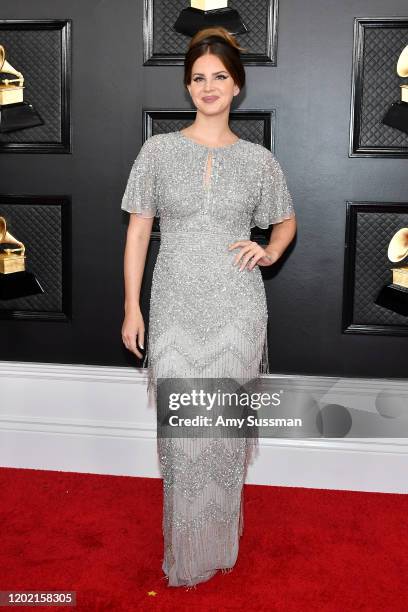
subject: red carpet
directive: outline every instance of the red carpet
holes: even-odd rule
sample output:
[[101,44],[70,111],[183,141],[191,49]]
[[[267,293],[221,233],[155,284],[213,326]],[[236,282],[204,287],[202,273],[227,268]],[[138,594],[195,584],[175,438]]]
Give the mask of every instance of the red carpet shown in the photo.
[[165,611],[174,612],[195,611],[212,612],[244,610],[249,611],[309,612],[406,611],[408,607],[408,553],[407,549],[408,495],[353,492],[245,485],[245,526],[237,564],[230,574],[221,574],[189,591],[182,587],[168,587],[161,571],[162,540],[161,525],[162,485],[160,480],[47,471],[0,468],[1,504],[0,590],[71,590],[77,593],[77,607],[59,606],[16,607],[4,609],[68,610],[80,612],[132,612]]

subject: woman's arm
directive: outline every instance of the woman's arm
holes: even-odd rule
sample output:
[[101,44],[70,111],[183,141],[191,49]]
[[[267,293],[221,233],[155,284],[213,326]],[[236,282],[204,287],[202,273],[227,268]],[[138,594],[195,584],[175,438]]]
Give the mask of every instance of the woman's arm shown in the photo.
[[143,357],[142,353],[137,349],[136,338],[140,347],[144,349],[144,338],[145,328],[140,306],[140,293],[142,280],[153,221],[154,217],[145,217],[131,212],[127,233],[124,255],[124,272],[125,300],[124,305],[125,317],[122,328],[122,338],[125,346],[139,358]]
[[271,263],[273,263],[280,258],[294,238],[297,230],[297,226],[296,217],[291,217],[273,225],[273,227],[268,245],[264,249],[267,254],[271,257]]
[[241,271],[246,268],[251,271],[256,265],[263,266],[270,266],[278,260],[292,241],[297,231],[297,224],[295,215],[282,221],[274,224],[269,243],[264,249],[258,242],[248,240],[238,241],[229,245],[227,250],[242,247],[233,260],[233,265],[240,265],[239,270]]

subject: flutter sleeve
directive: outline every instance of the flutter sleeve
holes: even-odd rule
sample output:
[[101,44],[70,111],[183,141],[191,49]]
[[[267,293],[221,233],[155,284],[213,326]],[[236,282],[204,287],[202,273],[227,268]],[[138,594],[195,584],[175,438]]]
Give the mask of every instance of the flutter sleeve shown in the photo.
[[266,154],[263,162],[260,191],[258,195],[258,199],[252,214],[251,227],[267,228],[272,224],[278,223],[284,220],[295,216],[295,212],[291,195],[289,191],[284,173],[280,164],[273,154],[266,148]]
[[131,168],[126,187],[122,198],[121,209],[125,210],[143,217],[150,217],[158,216],[157,199],[157,172],[156,149],[155,142],[153,137],[149,137],[143,144]]

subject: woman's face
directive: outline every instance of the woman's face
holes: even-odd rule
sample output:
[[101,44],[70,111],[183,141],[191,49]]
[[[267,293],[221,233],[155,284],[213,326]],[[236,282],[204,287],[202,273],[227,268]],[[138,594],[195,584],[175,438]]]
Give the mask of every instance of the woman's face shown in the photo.
[[228,108],[231,104],[233,97],[239,94],[239,88],[234,82],[231,76],[220,59],[211,53],[200,56],[194,63],[192,70],[191,83],[187,86],[194,104],[198,110],[205,114],[217,114]]

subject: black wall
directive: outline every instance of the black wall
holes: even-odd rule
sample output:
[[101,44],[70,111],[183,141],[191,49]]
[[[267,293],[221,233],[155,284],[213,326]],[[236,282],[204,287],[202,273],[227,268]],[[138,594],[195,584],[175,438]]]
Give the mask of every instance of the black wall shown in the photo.
[[[342,0],[281,0],[279,7],[277,67],[247,66],[247,89],[240,97],[240,108],[276,108],[275,153],[284,168],[297,213],[298,235],[294,246],[274,272],[264,272],[270,314],[269,335],[271,372],[281,373],[381,377],[406,377],[406,337],[341,333],[346,200],[406,201],[408,184],[407,159],[352,158],[348,157],[353,33],[353,17],[408,16],[408,8],[404,0]],[[119,209],[130,167],[142,143],[142,109],[191,109],[182,85],[182,66],[143,66],[142,0],[35,0],[1,0],[0,19],[72,19],[73,72],[72,89],[73,154],[0,154],[1,193],[48,194],[68,194],[72,196],[72,322],[0,320],[0,359],[7,360],[108,365],[141,365],[121,344],[121,327],[123,319],[123,251],[128,214]],[[150,278],[159,243],[152,240],[143,287],[143,308],[147,319]]]

